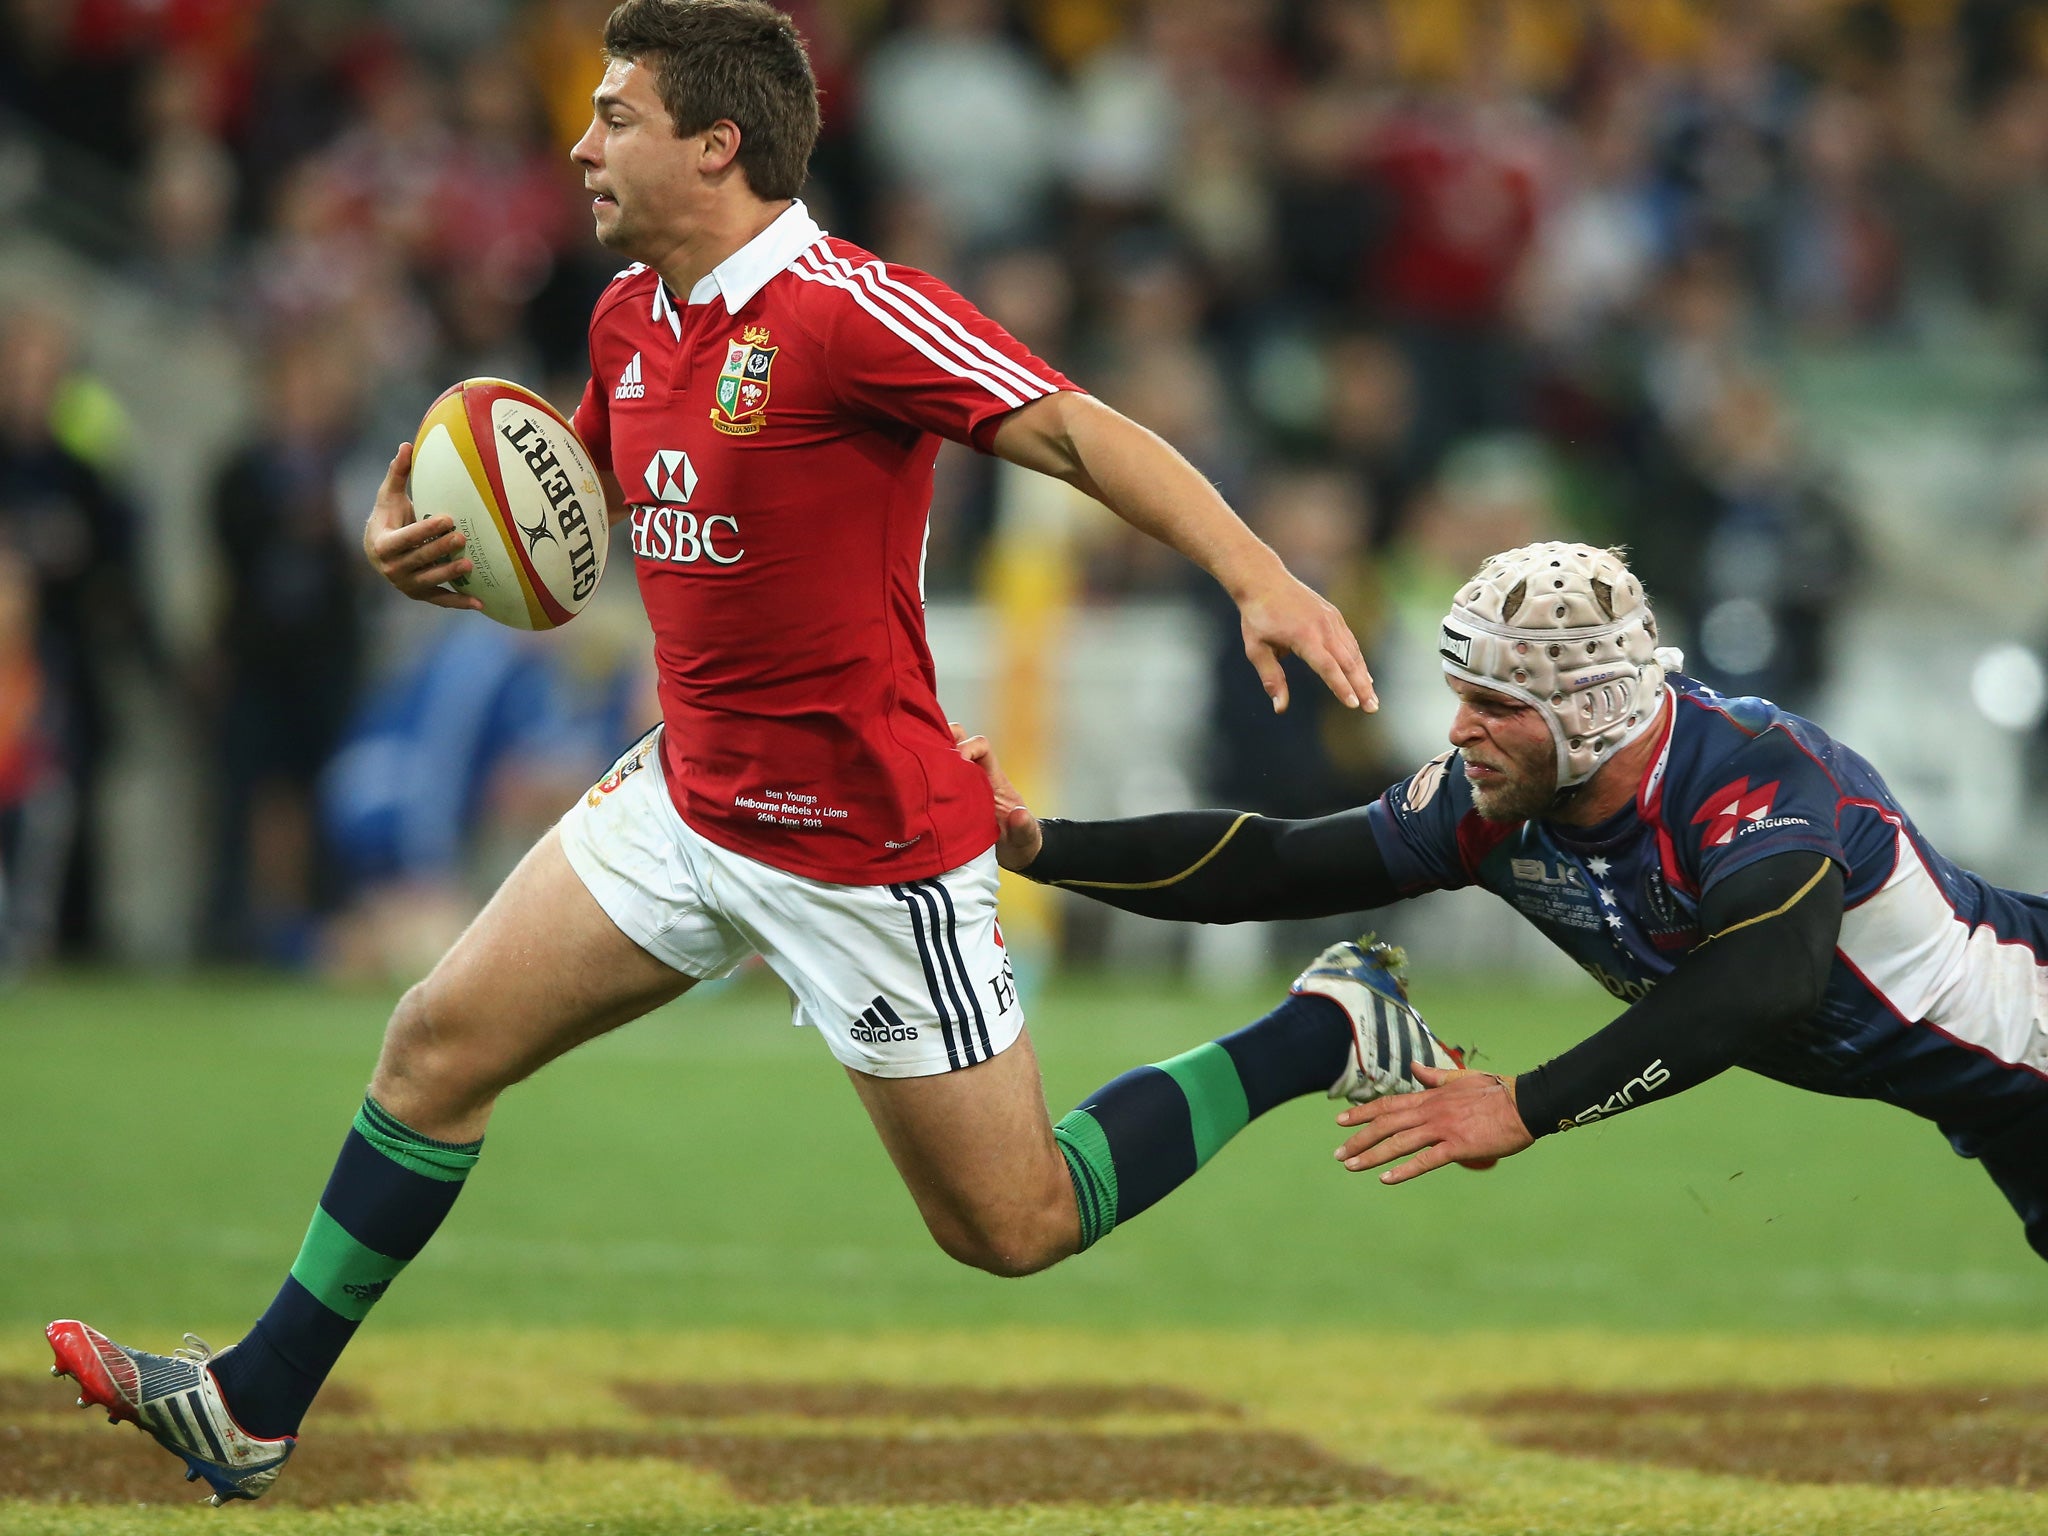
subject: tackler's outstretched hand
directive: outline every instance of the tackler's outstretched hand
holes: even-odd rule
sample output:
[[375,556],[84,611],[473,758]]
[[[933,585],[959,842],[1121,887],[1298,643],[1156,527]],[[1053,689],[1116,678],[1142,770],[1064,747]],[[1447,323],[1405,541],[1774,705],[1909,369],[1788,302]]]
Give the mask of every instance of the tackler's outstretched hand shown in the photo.
[[1356,638],[1340,610],[1277,563],[1258,585],[1235,597],[1239,608],[1245,654],[1259,674],[1276,713],[1288,708],[1289,692],[1280,656],[1291,653],[1307,663],[1341,703],[1371,712],[1379,707],[1373,681]]
[[1001,868],[1019,872],[1034,862],[1044,843],[1038,821],[1002,770],[987,736],[969,734],[960,724],[949,722],[961,757],[981,767],[991,783],[998,827],[997,860]]
[[1379,1175],[1382,1184],[1398,1184],[1452,1162],[1484,1168],[1533,1144],[1516,1106],[1513,1078],[1469,1070],[1443,1070],[1417,1065],[1413,1074],[1428,1086],[1421,1092],[1384,1097],[1343,1110],[1336,1119],[1341,1126],[1362,1126],[1334,1154],[1348,1170],[1357,1171],[1380,1167],[1404,1157],[1410,1160]]
[[479,610],[484,606],[479,598],[453,591],[447,584],[470,573],[474,566],[462,553],[465,538],[449,517],[418,519],[406,488],[413,455],[413,444],[405,443],[399,447],[380,486],[363,537],[364,554],[374,570],[407,597],[448,608]]

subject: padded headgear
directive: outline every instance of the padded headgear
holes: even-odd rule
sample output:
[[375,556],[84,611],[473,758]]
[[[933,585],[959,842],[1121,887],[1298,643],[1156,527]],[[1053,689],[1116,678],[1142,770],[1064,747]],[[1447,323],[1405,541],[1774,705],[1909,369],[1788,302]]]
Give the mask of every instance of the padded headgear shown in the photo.
[[1493,555],[1460,591],[1441,627],[1440,650],[1446,674],[1532,704],[1547,722],[1556,744],[1558,788],[1582,785],[1616,751],[1651,728],[1659,717],[1666,673],[1683,667],[1682,652],[1656,647],[1657,627],[1640,583],[1616,552],[1576,543],[1544,542]]

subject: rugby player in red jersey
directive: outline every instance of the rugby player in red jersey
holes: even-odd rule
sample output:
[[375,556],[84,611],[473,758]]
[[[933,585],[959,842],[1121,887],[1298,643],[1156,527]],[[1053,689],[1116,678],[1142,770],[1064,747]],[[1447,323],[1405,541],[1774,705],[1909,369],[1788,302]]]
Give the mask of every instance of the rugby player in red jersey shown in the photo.
[[[604,475],[613,523],[625,522],[655,639],[663,718],[529,853],[466,933],[395,1010],[371,1084],[285,1285],[249,1335],[229,1351],[148,1355],[68,1319],[49,1328],[58,1366],[93,1401],[147,1429],[223,1500],[259,1496],[289,1456],[301,1417],[357,1325],[453,1205],[499,1094],[557,1056],[761,955],[793,992],[796,1022],[817,1028],[847,1072],[937,1242],[954,1258],[1004,1276],[1035,1272],[1075,1253],[1192,1173],[1238,1126],[1282,1098],[1325,1088],[1357,1099],[1387,1090],[1386,1061],[1440,1061],[1418,1019],[1386,1034],[1386,968],[1366,956],[1323,988],[1346,1007],[1296,1000],[1261,1025],[1134,1075],[1125,1095],[1160,1124],[1109,1156],[1085,1108],[1052,1126],[997,922],[992,795],[980,768],[962,758],[936,698],[922,615],[921,569],[935,453],[943,436],[1068,482],[1204,568],[1238,603],[1248,657],[1284,709],[1283,652],[1301,656],[1347,706],[1374,708],[1371,677],[1338,611],[1295,579],[1173,448],[1078,389],[942,284],[825,234],[797,199],[819,123],[818,92],[789,18],[756,0],[628,0],[609,17],[593,122],[576,147],[600,241],[631,262],[597,301],[590,328],[591,381],[574,421]],[[405,595],[443,607],[478,606],[446,585],[469,569],[449,520],[414,518],[405,444],[393,460],[365,532],[365,555]]]

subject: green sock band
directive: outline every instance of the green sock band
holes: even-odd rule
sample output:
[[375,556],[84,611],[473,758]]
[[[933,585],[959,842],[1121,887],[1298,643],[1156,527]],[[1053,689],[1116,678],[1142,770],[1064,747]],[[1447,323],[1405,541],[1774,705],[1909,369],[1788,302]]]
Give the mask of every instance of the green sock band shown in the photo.
[[1249,1123],[1250,1115],[1246,1094],[1234,1060],[1222,1046],[1210,1042],[1156,1065],[1176,1081],[1187,1101],[1195,1146],[1196,1164],[1198,1169]]
[[290,1270],[291,1276],[323,1305],[350,1321],[361,1322],[407,1263],[366,1247],[330,1216],[324,1208],[316,1207],[301,1249]]
[[352,1125],[353,1134],[315,1211],[290,1276],[322,1305],[352,1323],[361,1321],[427,1239],[452,1204],[466,1176],[479,1160],[481,1142],[458,1144],[437,1141],[410,1129],[367,1096]]
[[353,1128],[387,1157],[414,1172],[444,1182],[460,1183],[479,1161],[482,1140],[458,1145],[429,1139],[401,1123],[367,1095],[353,1122]]
[[1105,1132],[1095,1118],[1083,1108],[1069,1112],[1053,1128],[1054,1139],[1067,1165],[1080,1216],[1082,1252],[1113,1230],[1117,1220],[1117,1181],[1114,1161]]

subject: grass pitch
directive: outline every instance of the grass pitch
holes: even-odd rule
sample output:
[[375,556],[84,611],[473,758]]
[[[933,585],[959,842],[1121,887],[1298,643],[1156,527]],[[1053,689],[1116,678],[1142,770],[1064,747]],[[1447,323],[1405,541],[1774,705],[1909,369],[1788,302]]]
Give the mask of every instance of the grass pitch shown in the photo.
[[[1509,1533],[2023,1533],[2041,1530],[2041,1497],[2026,1487],[1971,1487],[1972,1470],[1993,1443],[2048,1474],[2048,1418],[2015,1380],[2037,1336],[1829,1336],[1789,1348],[1783,1338],[1476,1332],[1380,1339],[1205,1330],[1124,1335],[1008,1327],[968,1332],[807,1335],[800,1332],[385,1334],[364,1339],[343,1369],[343,1411],[315,1411],[299,1461],[265,1503],[222,1512],[179,1507],[178,1465],[130,1428],[110,1429],[94,1415],[17,1410],[0,1437],[0,1487],[21,1482],[16,1467],[75,1480],[84,1502],[0,1501],[0,1529],[26,1536],[136,1536],[219,1529],[222,1521],[343,1536],[696,1531],[779,1533],[1239,1532],[1499,1536]],[[1894,1429],[1892,1451],[1932,1440],[1950,1465],[1929,1484],[1799,1483],[1697,1470],[1682,1449],[1696,1415],[1682,1405],[1684,1388],[1734,1380],[1758,1389],[1858,1382],[1905,1403],[1922,1382],[1966,1382],[1987,1404],[1969,1419],[1949,1408]],[[1512,1388],[1545,1393],[1656,1390],[1681,1403],[1664,1414],[1667,1454],[1581,1456],[1521,1448],[1486,1406]],[[1811,1406],[1756,1423],[1753,1443],[1830,1433]],[[15,1337],[0,1354],[0,1381],[39,1368],[40,1355]],[[1087,1383],[1103,1411],[1067,1403]]]
[[[1175,1198],[1051,1275],[1004,1283],[954,1267],[930,1245],[836,1066],[761,978],[693,998],[571,1057],[508,1097],[451,1223],[371,1319],[274,1501],[220,1513],[131,1500],[184,1497],[177,1464],[136,1433],[71,1411],[37,1334],[48,1317],[77,1314],[132,1342],[164,1349],[187,1327],[225,1343],[262,1307],[290,1259],[366,1075],[389,999],[238,982],[143,985],[81,978],[0,997],[0,1067],[11,1090],[0,1159],[0,1531],[169,1532],[221,1519],[316,1532],[763,1531],[2040,1532],[2048,1467],[2048,1277],[1982,1172],[1952,1156],[1934,1130],[1891,1111],[1804,1096],[1737,1074],[1667,1105],[1542,1145],[1485,1176],[1450,1169],[1394,1191],[1335,1167],[1330,1105],[1292,1105],[1258,1123]],[[1131,980],[1058,986],[1028,1001],[1056,1110],[1114,1074],[1255,1018],[1278,990],[1196,994]],[[1597,993],[1529,996],[1423,979],[1417,993],[1436,1024],[1507,1070],[1539,1060],[1608,1016]]]

